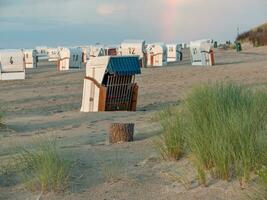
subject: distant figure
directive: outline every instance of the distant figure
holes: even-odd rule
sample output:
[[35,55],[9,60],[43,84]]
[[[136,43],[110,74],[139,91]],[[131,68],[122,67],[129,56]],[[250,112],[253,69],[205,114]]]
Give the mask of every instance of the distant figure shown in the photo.
[[10,59],[10,63],[12,66],[13,62],[13,57],[11,55]]
[[239,52],[241,52],[242,51],[242,47],[240,42],[235,42],[236,51]]

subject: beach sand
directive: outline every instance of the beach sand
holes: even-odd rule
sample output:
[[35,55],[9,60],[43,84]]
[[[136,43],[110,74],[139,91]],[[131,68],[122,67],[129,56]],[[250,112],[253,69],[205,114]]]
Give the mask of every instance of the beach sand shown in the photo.
[[[196,67],[190,65],[188,49],[184,53],[184,61],[172,64],[166,67],[148,68],[142,69],[142,74],[136,77],[139,86],[138,111],[134,112],[86,113],[80,113],[83,85],[84,69],[75,71],[58,72],[54,65],[48,66],[40,66],[36,69],[27,70],[26,80],[18,81],[0,81],[0,101],[5,111],[5,121],[8,129],[0,132],[0,162],[8,158],[15,147],[26,146],[39,138],[57,138],[60,149],[68,159],[75,162],[74,171],[70,187],[64,194],[47,194],[33,193],[24,190],[20,184],[7,184],[0,178],[0,199],[52,199],[141,199],[201,199],[205,200],[224,199],[238,199],[247,192],[240,189],[238,182],[227,182],[210,179],[208,187],[198,186],[195,171],[191,165],[190,158],[184,158],[177,162],[165,162],[160,160],[153,146],[153,141],[160,133],[160,127],[157,118],[157,113],[166,107],[172,105],[179,105],[190,89],[201,84],[222,81],[234,82],[246,85],[250,87],[267,91],[267,46],[257,48],[246,48],[242,53],[237,53],[233,50],[215,50],[216,65],[212,67]],[[107,145],[107,134],[109,125],[113,122],[120,122],[135,123],[135,142],[113,145]]]

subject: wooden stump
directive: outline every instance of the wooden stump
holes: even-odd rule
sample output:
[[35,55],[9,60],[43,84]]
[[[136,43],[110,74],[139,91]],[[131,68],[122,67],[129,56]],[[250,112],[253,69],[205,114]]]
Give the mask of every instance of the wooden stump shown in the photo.
[[112,123],[110,127],[109,136],[109,143],[113,144],[116,143],[129,142],[133,141],[134,129],[134,124],[130,123],[122,124],[124,123]]

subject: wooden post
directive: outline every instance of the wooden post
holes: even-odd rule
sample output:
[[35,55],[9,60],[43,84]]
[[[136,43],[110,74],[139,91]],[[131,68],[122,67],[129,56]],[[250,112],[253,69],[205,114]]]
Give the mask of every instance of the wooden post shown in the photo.
[[135,84],[133,91],[133,93],[131,101],[131,106],[130,111],[136,111],[137,105],[138,91],[139,88],[137,84]]
[[124,123],[112,123],[110,127],[109,136],[109,143],[112,144],[116,143],[129,142],[133,141],[134,129],[134,124],[130,123],[122,124]]
[[106,111],[106,100],[107,92],[107,88],[103,86],[102,86],[98,89],[100,89],[99,96],[99,101],[98,110],[99,112],[103,112]]

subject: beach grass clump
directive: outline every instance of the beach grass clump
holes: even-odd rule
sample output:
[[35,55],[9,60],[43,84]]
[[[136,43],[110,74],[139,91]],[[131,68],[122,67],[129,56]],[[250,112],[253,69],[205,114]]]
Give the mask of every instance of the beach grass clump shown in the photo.
[[244,86],[240,86],[233,84],[217,84],[213,85],[207,85],[194,89],[186,100],[186,107],[188,111],[189,121],[187,129],[187,142],[191,152],[193,154],[199,165],[203,170],[210,169],[219,178],[227,180],[234,176],[238,177],[242,179],[248,180],[251,172],[264,162],[262,157],[267,151],[266,147],[267,141],[263,142],[265,128],[266,130],[267,110],[267,95],[259,92],[254,92]]
[[267,147],[266,127],[267,123],[267,94],[259,91],[254,91],[246,87],[230,83],[225,84],[221,83],[205,85],[193,89],[184,101],[182,106],[179,112],[165,111],[161,117],[161,122],[163,129],[160,146],[160,151],[163,158],[180,158],[186,151],[193,159],[193,163],[197,170],[200,183],[206,184],[206,172],[210,172],[210,174],[219,179],[228,180],[235,178],[239,179],[241,184],[249,180],[252,172],[255,172],[266,163]]
[[258,171],[257,173],[260,178],[260,179],[262,183],[266,188],[267,191],[267,167],[266,166],[262,166]]
[[53,192],[59,192],[63,191],[68,187],[69,183],[71,167],[71,163],[63,158],[59,153],[55,140],[51,141],[39,142],[36,146],[30,149],[22,148],[16,157],[16,170],[18,171],[22,181],[28,189],[32,191]]
[[162,129],[163,134],[156,140],[154,142],[156,148],[164,160],[177,160],[181,158],[184,153],[184,139],[182,123],[182,119],[180,115],[180,110],[168,108],[160,113],[159,114],[160,121]]
[[247,199],[256,200],[263,200],[267,199],[267,168],[264,164],[257,172],[256,174],[258,175],[259,179],[260,180],[257,180],[256,184],[253,189],[249,194],[249,198]]

